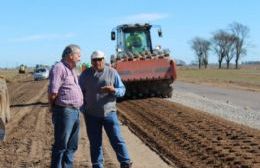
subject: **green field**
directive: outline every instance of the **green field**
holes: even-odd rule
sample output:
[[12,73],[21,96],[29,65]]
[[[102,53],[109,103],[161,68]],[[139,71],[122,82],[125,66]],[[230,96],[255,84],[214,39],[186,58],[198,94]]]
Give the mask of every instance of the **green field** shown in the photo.
[[249,67],[244,67],[237,70],[235,69],[219,69],[213,68],[203,69],[184,67],[178,67],[177,72],[177,76],[178,74],[177,80],[189,82],[194,83],[204,83],[208,84],[215,85],[230,87],[239,87],[244,89],[255,90],[260,90],[260,66],[247,66]]

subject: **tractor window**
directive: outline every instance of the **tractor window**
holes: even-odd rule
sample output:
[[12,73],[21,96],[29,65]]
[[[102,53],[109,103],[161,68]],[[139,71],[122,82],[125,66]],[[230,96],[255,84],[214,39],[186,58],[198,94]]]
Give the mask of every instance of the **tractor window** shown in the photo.
[[122,49],[123,47],[123,43],[122,45],[123,38],[122,40],[123,36],[122,38],[122,33],[123,32],[119,31],[117,33],[117,47]]
[[125,45],[127,50],[132,52],[137,53],[147,50],[148,46],[147,45],[147,41],[146,37],[145,32],[126,32],[125,35]]

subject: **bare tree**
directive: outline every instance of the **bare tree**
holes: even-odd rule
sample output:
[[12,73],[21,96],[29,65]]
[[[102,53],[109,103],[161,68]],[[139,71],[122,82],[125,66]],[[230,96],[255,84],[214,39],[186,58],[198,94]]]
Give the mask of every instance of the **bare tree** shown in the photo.
[[208,55],[210,48],[211,42],[207,40],[203,39],[202,42],[202,46],[203,60],[203,64],[206,69],[208,65]]
[[223,30],[218,30],[217,32],[213,33],[213,36],[212,41],[214,50],[218,57],[219,69],[221,69],[223,59],[225,58],[227,53],[228,53],[228,47],[227,47],[229,42],[229,38],[227,38],[231,35],[229,33]]
[[246,26],[236,22],[235,22],[230,25],[230,28],[232,32],[237,38],[235,42],[235,52],[236,56],[235,61],[236,65],[236,69],[238,69],[238,62],[241,57],[247,53],[246,42],[245,40],[249,37],[249,28]]
[[209,41],[202,38],[196,37],[192,40],[191,44],[192,43],[191,47],[194,51],[196,55],[198,62],[199,66],[199,70],[203,64],[205,68],[207,68],[208,62],[208,53],[210,49],[210,43]]
[[227,66],[227,69],[229,69],[230,62],[233,58],[235,56],[236,42],[238,39],[235,35],[231,34],[227,33],[229,34],[226,34],[224,38],[225,38],[226,43],[225,50],[225,58]]

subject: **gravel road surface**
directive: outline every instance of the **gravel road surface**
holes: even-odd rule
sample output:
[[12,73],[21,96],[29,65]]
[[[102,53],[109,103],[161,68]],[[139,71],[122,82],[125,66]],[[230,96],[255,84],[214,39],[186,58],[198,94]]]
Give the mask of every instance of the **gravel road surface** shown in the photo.
[[172,101],[177,102],[188,106],[194,108],[216,115],[235,122],[246,125],[250,127],[260,129],[260,102],[259,104],[260,97],[260,93],[256,92],[234,89],[227,89],[210,86],[180,82],[179,80],[174,83],[174,90],[173,95],[171,99],[168,100]]

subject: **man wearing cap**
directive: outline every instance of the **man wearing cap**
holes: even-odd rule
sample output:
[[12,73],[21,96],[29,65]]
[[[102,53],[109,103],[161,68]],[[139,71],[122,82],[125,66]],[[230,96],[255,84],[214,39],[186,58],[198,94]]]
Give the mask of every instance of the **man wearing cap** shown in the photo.
[[117,71],[111,67],[105,65],[104,54],[102,51],[94,51],[91,56],[92,67],[83,72],[80,76],[79,82],[83,93],[84,99],[84,104],[82,110],[84,115],[87,128],[87,132],[90,144],[90,148],[91,158],[93,168],[102,168],[103,166],[102,136],[102,128],[104,127],[111,144],[113,148],[116,153],[118,161],[120,162],[121,168],[127,168],[131,167],[132,163],[130,158],[128,152],[125,142],[121,134],[120,127],[116,112],[116,97],[120,97],[124,96],[125,92],[125,88]]
[[78,45],[71,44],[66,47],[63,52],[61,61],[55,64],[52,68],[50,72],[48,94],[50,109],[51,114],[52,112],[52,119],[54,127],[54,142],[52,150],[51,163],[51,168],[62,168],[64,167],[69,168],[73,168],[73,160],[74,154],[78,147],[79,133],[80,124],[79,115],[80,110],[79,109],[83,103],[83,97],[81,89],[79,85],[77,76],[75,71],[76,63],[80,61],[80,49]]

